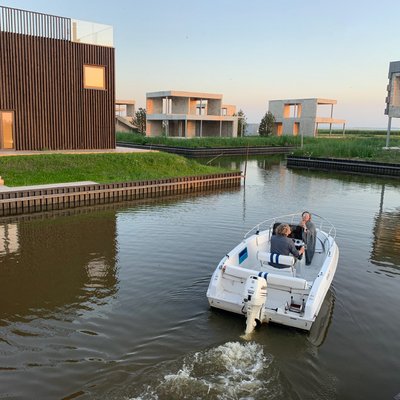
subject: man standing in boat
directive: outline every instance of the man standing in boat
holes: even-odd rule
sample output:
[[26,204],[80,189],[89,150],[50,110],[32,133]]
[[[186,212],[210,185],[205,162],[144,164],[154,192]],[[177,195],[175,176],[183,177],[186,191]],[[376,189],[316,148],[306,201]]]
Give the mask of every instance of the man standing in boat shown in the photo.
[[[274,254],[285,255],[292,255],[298,259],[304,252],[304,248],[302,246],[298,251],[292,239],[288,238],[291,233],[291,227],[287,224],[280,224],[276,229],[276,234],[271,236],[271,243],[270,252]],[[288,265],[284,265],[271,262],[268,263],[275,268],[288,268]]]
[[306,265],[310,265],[312,261],[313,256],[314,256],[316,240],[316,231],[315,224],[311,220],[311,214],[307,211],[302,212],[302,219],[299,224],[299,225],[303,227],[303,240],[306,246],[305,257]]

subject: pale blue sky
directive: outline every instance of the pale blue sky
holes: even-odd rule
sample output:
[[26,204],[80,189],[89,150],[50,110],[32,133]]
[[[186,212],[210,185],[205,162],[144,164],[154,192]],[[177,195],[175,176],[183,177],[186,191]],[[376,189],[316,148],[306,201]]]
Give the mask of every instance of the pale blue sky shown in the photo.
[[[283,1],[253,0],[244,1],[212,0],[193,1],[187,0],[152,1],[120,0],[113,1],[75,0],[62,1],[17,0],[1,1],[2,5],[112,25],[114,29],[114,45],[116,49],[116,98],[135,99],[138,107],[145,106],[145,93],[150,91],[179,90],[222,93],[226,104],[235,104],[245,112],[249,122],[259,122],[268,107],[268,100],[284,98],[301,98],[320,97],[338,99],[334,117],[347,119],[348,127],[386,127],[387,119],[384,113],[389,62],[400,60],[399,28],[400,0],[365,1],[361,0],[337,0],[328,2],[319,0],[287,0]],[[394,120],[394,126],[400,125],[400,120]]]

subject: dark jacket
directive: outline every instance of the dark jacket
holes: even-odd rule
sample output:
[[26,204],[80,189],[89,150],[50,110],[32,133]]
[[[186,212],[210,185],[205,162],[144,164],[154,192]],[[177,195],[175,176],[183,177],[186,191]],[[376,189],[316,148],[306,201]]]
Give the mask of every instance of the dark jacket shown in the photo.
[[[288,255],[292,254],[296,259],[300,255],[299,251],[295,247],[293,240],[285,236],[279,235],[272,235],[271,240],[270,252],[282,255]],[[269,264],[277,268],[288,268],[287,265],[276,264],[270,262]]]

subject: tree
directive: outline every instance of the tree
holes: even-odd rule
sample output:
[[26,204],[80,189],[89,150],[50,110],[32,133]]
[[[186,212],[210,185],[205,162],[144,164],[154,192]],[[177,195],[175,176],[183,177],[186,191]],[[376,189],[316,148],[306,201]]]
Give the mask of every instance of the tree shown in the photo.
[[244,136],[246,130],[247,124],[247,118],[244,112],[241,109],[236,113],[233,115],[238,117],[238,121],[237,136],[239,137]]
[[140,134],[145,135],[146,129],[146,109],[140,108],[136,112],[132,122],[137,128]]
[[275,123],[275,118],[273,114],[269,111],[268,111],[262,119],[260,123],[259,130],[259,135],[262,136],[268,136],[272,134],[274,129]]

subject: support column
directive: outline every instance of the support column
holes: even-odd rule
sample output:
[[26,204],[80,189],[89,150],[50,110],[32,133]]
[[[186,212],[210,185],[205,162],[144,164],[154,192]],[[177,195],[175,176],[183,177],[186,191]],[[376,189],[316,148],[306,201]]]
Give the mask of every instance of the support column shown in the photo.
[[391,124],[392,117],[389,116],[388,120],[388,124],[386,140],[386,147],[389,147],[390,141]]
[[[200,118],[203,118],[202,117],[202,101],[204,100],[200,99],[200,111],[199,109]],[[202,137],[202,121],[203,123],[202,119],[201,119],[200,120],[200,137]]]

